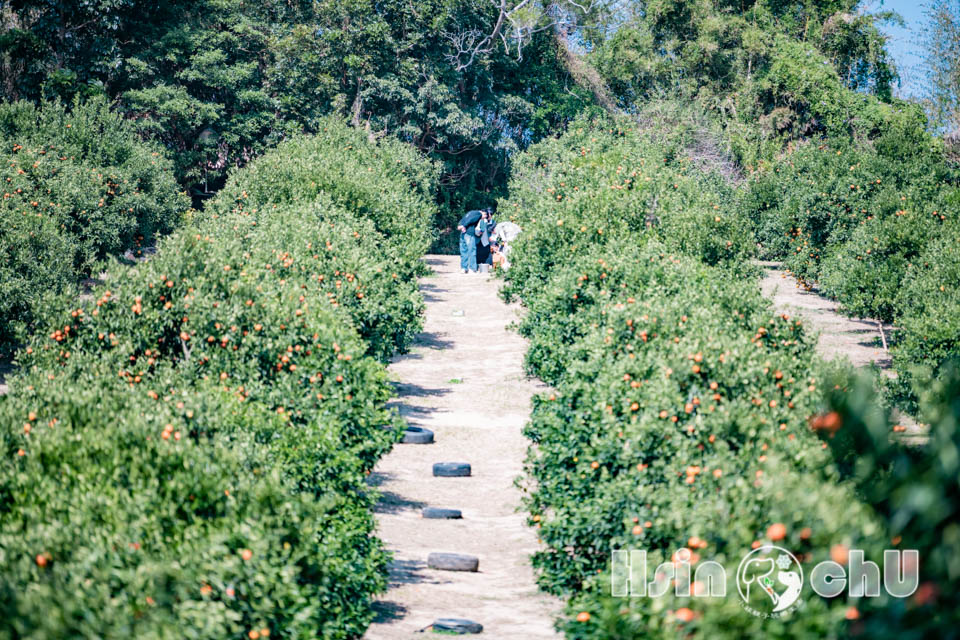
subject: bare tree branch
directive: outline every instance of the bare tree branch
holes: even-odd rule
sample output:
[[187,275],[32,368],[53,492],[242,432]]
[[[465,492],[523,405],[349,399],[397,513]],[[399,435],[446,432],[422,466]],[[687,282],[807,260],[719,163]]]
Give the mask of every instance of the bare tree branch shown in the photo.
[[488,34],[476,29],[471,29],[461,32],[443,34],[453,47],[454,52],[445,56],[459,73],[472,65],[478,56],[489,54],[493,49],[493,43],[499,38],[504,47],[505,51],[509,52],[511,48],[507,40],[507,34],[504,27],[509,24],[511,30],[516,36],[518,57],[522,59],[522,51],[524,31],[524,26],[517,19],[518,12],[531,5],[532,0],[520,0],[508,9],[508,0],[489,0],[497,8],[497,17],[492,29]]
[[623,13],[626,0],[489,0],[498,13],[492,27],[488,32],[475,27],[456,32],[446,32],[442,34],[451,45],[453,51],[445,56],[457,72],[461,72],[475,63],[477,59],[492,52],[498,39],[507,55],[515,55],[518,61],[523,59],[523,48],[535,34],[552,29],[563,32],[565,37],[598,29],[602,33],[609,25],[608,20]]

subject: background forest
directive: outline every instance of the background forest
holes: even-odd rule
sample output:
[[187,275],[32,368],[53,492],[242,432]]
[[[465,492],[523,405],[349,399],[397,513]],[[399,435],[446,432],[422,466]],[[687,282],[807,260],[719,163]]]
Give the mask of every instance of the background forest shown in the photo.
[[[667,619],[641,604],[624,609],[601,590],[608,548],[640,540],[665,552],[688,540],[738,550],[761,534],[821,556],[840,538],[872,550],[905,538],[929,559],[923,596],[904,601],[817,603],[801,629],[809,637],[956,637],[960,604],[960,402],[960,172],[960,4],[935,0],[924,41],[928,94],[922,101],[897,98],[899,76],[882,30],[899,16],[858,0],[173,0],[0,0],[0,360],[16,363],[18,380],[0,402],[0,619],[0,638],[82,635],[172,637],[188,625],[197,637],[260,637],[260,629],[289,629],[291,636],[357,637],[371,620],[369,600],[384,587],[387,555],[376,537],[365,475],[397,439],[383,364],[410,346],[424,310],[416,285],[425,251],[453,252],[455,223],[465,209],[493,204],[525,229],[503,293],[526,305],[527,369],[558,390],[536,402],[527,434],[543,454],[532,453],[526,470],[541,487],[527,502],[546,549],[533,556],[543,588],[569,599],[562,627],[570,638],[677,637],[737,637],[791,637],[786,629],[723,607]],[[756,259],[779,260],[799,284],[840,302],[843,312],[895,325],[889,340],[896,377],[857,378],[819,362],[800,324],[772,314],[753,285]],[[929,424],[929,447],[906,447],[890,440],[892,405]],[[613,298],[632,291],[654,320],[646,328]],[[767,458],[784,463],[781,489],[760,482]],[[236,594],[234,586],[253,573],[264,576],[261,592]],[[192,503],[164,519],[172,502],[160,477]],[[112,553],[142,542],[152,562]],[[657,316],[676,325],[674,341],[658,340]],[[248,519],[267,523],[258,538],[237,528]],[[55,427],[91,433],[95,438],[58,439]],[[652,480],[632,476],[652,465],[668,472]],[[680,514],[667,524],[638,508]],[[94,397],[116,431],[84,403]],[[697,522],[714,522],[717,532],[692,531]],[[226,500],[235,485],[248,489],[241,500]],[[709,514],[694,497],[717,499]],[[304,535],[289,522],[312,522]]]

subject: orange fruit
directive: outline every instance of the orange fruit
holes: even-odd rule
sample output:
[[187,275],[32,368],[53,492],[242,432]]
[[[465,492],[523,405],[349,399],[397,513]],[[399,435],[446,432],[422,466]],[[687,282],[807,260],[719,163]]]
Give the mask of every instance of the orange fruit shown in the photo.
[[786,528],[784,524],[780,523],[774,523],[767,528],[767,537],[773,541],[779,541],[784,539],[786,535]]
[[576,620],[579,622],[588,622],[591,617],[590,613],[586,611],[582,611],[577,615]]
[[833,561],[841,565],[847,562],[849,551],[848,547],[842,544],[832,545],[830,552],[830,556]]
[[697,615],[690,609],[686,607],[682,607],[675,612],[676,618],[683,622],[689,622],[693,620]]

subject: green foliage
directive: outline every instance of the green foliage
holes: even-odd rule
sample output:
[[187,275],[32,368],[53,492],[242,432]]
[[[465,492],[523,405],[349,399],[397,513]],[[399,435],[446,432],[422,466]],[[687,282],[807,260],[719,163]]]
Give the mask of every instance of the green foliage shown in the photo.
[[[662,91],[679,92],[725,111],[740,90],[752,87],[757,79],[786,58],[809,71],[806,80],[825,73],[836,79],[836,84],[854,90],[866,90],[888,100],[895,74],[878,25],[898,18],[894,13],[854,13],[860,3],[856,0],[841,0],[834,2],[720,2],[665,0],[627,9],[628,19],[609,40],[600,43],[592,59],[627,108]],[[806,55],[797,59],[795,48],[804,48]],[[822,57],[829,60],[826,70],[821,63]]]
[[[757,344],[758,338],[780,330],[752,286],[730,281],[736,257],[722,270],[704,268],[702,246],[665,247],[638,223],[616,226],[616,243],[590,238],[576,256],[550,264],[561,245],[539,219],[555,220],[540,207],[515,262],[508,286],[530,309],[522,328],[531,341],[527,365],[557,388],[536,404],[528,433],[537,445],[527,464],[535,488],[528,502],[546,548],[535,556],[544,587],[570,598],[564,630],[570,638],[955,636],[954,475],[956,372],[948,363],[958,350],[957,180],[942,141],[931,135],[921,107],[890,98],[895,76],[876,24],[897,16],[856,12],[857,3],[693,3],[650,2],[590,56],[624,107],[652,130],[673,125],[645,117],[650,101],[671,95],[709,110],[751,180],[720,211],[737,210],[750,219],[763,258],[783,259],[794,276],[841,302],[848,314],[881,318],[898,326],[892,350],[900,378],[883,385],[901,390],[914,382],[913,400],[921,420],[932,423],[931,445],[910,450],[898,442],[871,380],[849,390],[848,373],[834,379],[813,359],[808,338],[779,336],[775,344]],[[770,522],[783,523],[787,548],[797,549],[804,564],[826,558],[831,545],[856,546],[878,560],[883,547],[919,548],[930,578],[911,599],[808,600],[803,613],[781,622],[748,617],[731,601],[609,598],[608,551],[618,548],[654,549],[653,566],[684,546],[694,552],[702,545],[731,572],[744,549],[768,536]],[[811,423],[843,425],[828,441],[836,461],[826,461],[805,420],[819,409],[821,388],[831,389],[832,418]],[[515,184],[513,200],[538,202],[531,184]],[[809,393],[793,393],[783,416],[784,379]],[[703,392],[706,375],[719,393]],[[579,218],[564,210],[564,228]],[[783,375],[767,390],[770,371]],[[943,51],[952,46],[949,36],[936,43]],[[723,469],[713,479],[704,469]],[[781,442],[780,428],[793,440]]]
[[[556,389],[537,398],[527,433],[534,444],[525,467],[535,486],[526,502],[545,548],[533,555],[543,588],[571,598],[563,628],[569,638],[687,637],[833,635],[846,629],[844,600],[815,600],[786,626],[745,613],[735,602],[674,597],[621,599],[610,597],[609,557],[612,549],[646,548],[652,567],[684,547],[723,563],[731,576],[742,555],[757,541],[769,540],[768,526],[779,522],[806,565],[827,558],[831,545],[842,541],[875,554],[884,541],[871,510],[858,502],[850,483],[842,482],[806,421],[820,406],[826,375],[799,320],[773,315],[752,281],[742,279],[748,246],[732,240],[739,231],[735,203],[710,176],[691,169],[677,148],[630,130],[612,131],[580,123],[563,137],[534,146],[518,161],[511,199],[524,232],[515,248],[506,292],[520,297],[528,310],[520,329],[530,338],[527,366]],[[636,182],[668,199],[659,224],[648,229],[644,206],[618,207],[605,199],[610,176],[637,167]],[[704,225],[710,217],[712,241],[677,242],[685,217]],[[680,606],[693,612],[687,623],[672,614]],[[532,180],[522,168],[538,169],[548,180]],[[591,614],[587,622],[574,620],[580,611]],[[729,255],[715,253],[733,241]],[[552,184],[564,187],[559,202]],[[660,225],[673,230],[659,238]]]
[[[0,593],[4,593],[0,637],[179,637],[212,638],[266,636],[349,638],[361,636],[372,616],[371,597],[385,588],[387,554],[373,534],[375,493],[365,483],[366,474],[397,439],[403,422],[384,405],[392,395],[383,366],[376,361],[405,346],[419,326],[422,302],[415,292],[413,246],[423,248],[432,207],[426,196],[434,169],[398,143],[353,150],[343,140],[369,146],[344,124],[330,121],[317,139],[296,139],[231,177],[230,186],[206,215],[162,240],[157,255],[133,268],[114,263],[89,299],[47,315],[43,328],[18,355],[20,371],[0,401],[0,504]],[[403,215],[384,219],[363,195],[373,183],[406,190],[405,199],[384,201]],[[295,192],[306,175],[327,188]],[[283,172],[299,163],[309,166],[294,176]],[[281,202],[269,202],[266,193],[286,194]],[[352,177],[336,173],[345,166],[355,170]]]
[[590,57],[627,112],[635,110],[647,100],[673,96],[695,103],[712,114],[723,129],[737,160],[750,170],[774,158],[789,142],[827,135],[839,141],[872,139],[889,129],[912,125],[914,134],[926,135],[921,108],[891,98],[891,87],[897,78],[878,25],[899,19],[893,12],[865,12],[857,0],[819,3],[781,2],[720,3],[662,1],[636,11],[614,35],[597,47]]
[[346,313],[367,344],[369,353],[386,362],[397,351],[405,351],[419,330],[423,306],[414,277],[423,270],[419,259],[429,246],[436,208],[433,202],[438,168],[407,145],[391,139],[370,145],[359,132],[332,118],[325,118],[319,134],[287,141],[249,166],[233,174],[216,201],[209,206],[205,215],[232,220],[235,214],[248,217],[270,241],[262,259],[310,275],[310,286],[330,296],[330,301]]
[[925,148],[892,127],[875,139],[873,146],[806,144],[754,175],[741,201],[752,219],[765,257],[783,260],[790,272],[803,282],[818,284],[821,292],[840,301],[844,310],[852,315],[894,322],[900,329],[894,355],[898,369],[904,377],[918,363],[934,368],[957,351],[959,334],[952,318],[956,314],[954,261],[958,199],[955,173],[936,148]]
[[880,514],[891,535],[910,542],[906,547],[919,550],[921,583],[916,593],[899,606],[885,606],[866,598],[863,603],[866,610],[860,632],[871,637],[892,638],[914,635],[918,637],[953,637],[957,623],[957,595],[960,512],[960,487],[958,483],[958,447],[960,443],[960,370],[954,361],[943,366],[941,378],[916,390],[922,419],[930,424],[929,443],[922,447],[903,448],[889,437],[894,426],[882,410],[872,380],[862,377],[851,391],[830,393],[829,404],[841,426],[834,436],[825,439],[841,466],[856,484],[861,495]]
[[[525,501],[544,547],[533,555],[541,586],[570,600],[562,628],[569,638],[700,637],[836,637],[849,631],[847,598],[809,599],[804,610],[784,621],[750,615],[734,599],[610,597],[610,552],[614,549],[646,549],[651,568],[683,548],[721,562],[732,576],[743,554],[757,543],[781,540],[770,525],[783,524],[784,544],[798,553],[807,569],[830,556],[832,545],[844,544],[878,558],[888,539],[870,507],[859,501],[853,483],[843,479],[807,422],[823,403],[823,387],[833,379],[813,354],[813,342],[798,320],[772,313],[744,264],[749,244],[741,240],[736,203],[719,179],[690,168],[682,153],[682,137],[675,147],[652,135],[579,123],[561,138],[533,146],[518,161],[509,201],[524,232],[515,246],[506,289],[528,308],[520,329],[529,337],[528,368],[555,388],[537,398],[526,433],[534,443],[525,466],[533,488]],[[661,200],[660,223],[647,228],[643,192]],[[610,189],[611,177],[638,183],[633,189]],[[698,233],[684,241],[684,230],[708,226],[710,241]],[[635,198],[620,208],[618,199]]]
[[960,281],[960,230],[955,222],[943,227],[939,236],[928,243],[913,264],[909,265],[902,280],[896,303],[899,312],[897,322],[900,331],[896,354],[898,369],[905,372],[918,365],[937,370],[943,362],[960,354],[960,289],[957,285]]
[[[689,150],[696,132],[684,128],[638,127],[630,122],[580,119],[574,123],[562,138],[543,141],[516,160],[511,183],[511,199],[500,203],[501,216],[522,221],[526,229],[512,269],[516,275],[507,290],[521,295],[545,282],[553,270],[596,243],[603,244],[623,237],[626,232],[648,233],[661,239],[669,250],[701,254],[709,264],[738,265],[752,250],[746,219],[726,209],[734,194],[721,177],[702,174]],[[525,224],[536,222],[529,230]]]
[[[901,377],[918,363],[936,367],[957,343],[953,322],[943,322],[939,332],[916,310],[923,302],[911,303],[902,292],[906,274],[911,273],[911,282],[934,282],[917,274],[936,262],[921,259],[929,243],[940,236],[956,216],[956,172],[945,160],[944,143],[931,135],[921,106],[890,98],[895,77],[877,25],[899,18],[893,13],[857,13],[857,2],[809,3],[752,3],[728,14],[718,4],[663,2],[641,11],[592,55],[597,66],[626,108],[642,112],[641,101],[666,93],[703,105],[722,129],[734,156],[752,175],[747,187],[736,196],[752,224],[762,258],[781,260],[802,283],[840,301],[845,312],[903,325],[896,358]],[[937,290],[929,285],[925,299],[937,298]],[[949,21],[941,7],[942,28]],[[955,312],[949,304],[942,316]],[[935,286],[948,285],[941,276]],[[920,295],[918,283],[910,291]]]
[[0,155],[3,195],[0,211],[0,355],[9,353],[35,322],[44,305],[44,296],[69,290],[106,258],[131,250],[138,254],[160,234],[171,231],[189,202],[178,190],[168,161],[157,146],[140,142],[131,125],[110,109],[104,100],[93,100],[85,104],[76,103],[69,109],[58,102],[48,103],[41,110],[26,102],[0,104]]
[[14,28],[0,40],[10,64],[0,65],[7,97],[37,100],[44,96],[104,93],[118,102],[140,131],[162,142],[172,153],[178,178],[198,199],[218,190],[230,168],[241,166],[295,132],[318,132],[326,114],[337,113],[373,136],[389,135],[409,143],[441,163],[443,174],[438,200],[450,213],[436,224],[446,227],[467,207],[484,206],[503,191],[511,154],[562,125],[591,102],[587,93],[576,87],[563,68],[551,30],[523,31],[522,61],[518,57],[516,33],[504,33],[507,51],[498,36],[467,68],[456,68],[456,35],[488,34],[499,8],[486,0],[254,2],[247,0],[179,0],[158,3],[139,0],[72,1],[51,4],[45,0],[18,0],[4,16]]
[[924,56],[923,65],[927,83],[926,105],[932,121],[939,129],[955,134],[960,123],[960,67],[958,63],[960,48],[960,7],[948,0],[934,0],[927,5],[929,22],[922,37]]
[[340,119],[329,117],[320,121],[319,131],[315,136],[297,138],[285,143],[248,168],[233,175],[209,211],[222,212],[225,203],[238,203],[249,209],[313,201],[323,197],[336,207],[347,209],[368,220],[404,260],[406,268],[425,252],[431,241],[430,226],[436,214],[436,206],[431,202],[437,188],[438,168],[435,163],[425,162],[414,148],[389,138],[375,145],[367,142],[362,132],[344,126]]

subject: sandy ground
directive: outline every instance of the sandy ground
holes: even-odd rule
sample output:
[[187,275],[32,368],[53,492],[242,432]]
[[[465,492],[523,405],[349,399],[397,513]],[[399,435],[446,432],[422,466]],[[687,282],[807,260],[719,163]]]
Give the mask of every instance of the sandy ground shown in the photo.
[[[527,343],[508,327],[517,315],[497,297],[498,282],[483,275],[460,275],[457,256],[428,256],[427,262],[435,273],[420,282],[427,304],[426,326],[411,354],[398,358],[389,368],[399,394],[395,404],[410,424],[433,430],[436,443],[427,445],[400,444],[380,462],[371,478],[384,494],[377,510],[380,536],[394,553],[389,590],[375,606],[378,615],[365,637],[371,640],[406,638],[442,617],[469,618],[484,625],[484,635],[499,639],[559,638],[551,622],[560,609],[560,601],[538,591],[528,559],[537,546],[535,533],[525,525],[524,515],[518,511],[522,492],[513,483],[521,472],[528,443],[521,431],[529,416],[531,395],[544,387],[526,377],[521,367]],[[479,557],[479,573],[445,572],[426,568],[427,555],[434,551],[464,553]],[[433,462],[469,462],[472,466],[472,478],[433,478]],[[462,509],[463,520],[423,520],[420,510],[426,506]]]
[[[798,286],[794,278],[783,272],[778,262],[759,262],[765,273],[760,283],[762,294],[773,301],[774,306],[779,312],[802,317],[812,331],[819,332],[817,351],[825,359],[846,358],[853,366],[862,367],[875,363],[887,376],[895,376],[890,355],[883,347],[878,321],[870,319],[855,319],[847,317],[838,311],[839,304]],[[920,444],[926,441],[926,429],[909,416],[895,412],[896,419],[907,429],[901,436],[904,441]],[[883,330],[888,338],[893,327],[884,323]]]
[[[845,356],[854,366],[861,367],[875,363],[892,376],[890,355],[883,349],[878,322],[871,319],[852,319],[838,312],[839,304],[820,296],[815,291],[806,291],[797,284],[794,278],[783,272],[777,262],[760,262],[765,272],[761,282],[761,289],[764,295],[773,301],[775,308],[780,312],[803,317],[810,329],[820,333],[817,348],[820,355],[828,360]],[[887,337],[892,327],[884,324]]]

